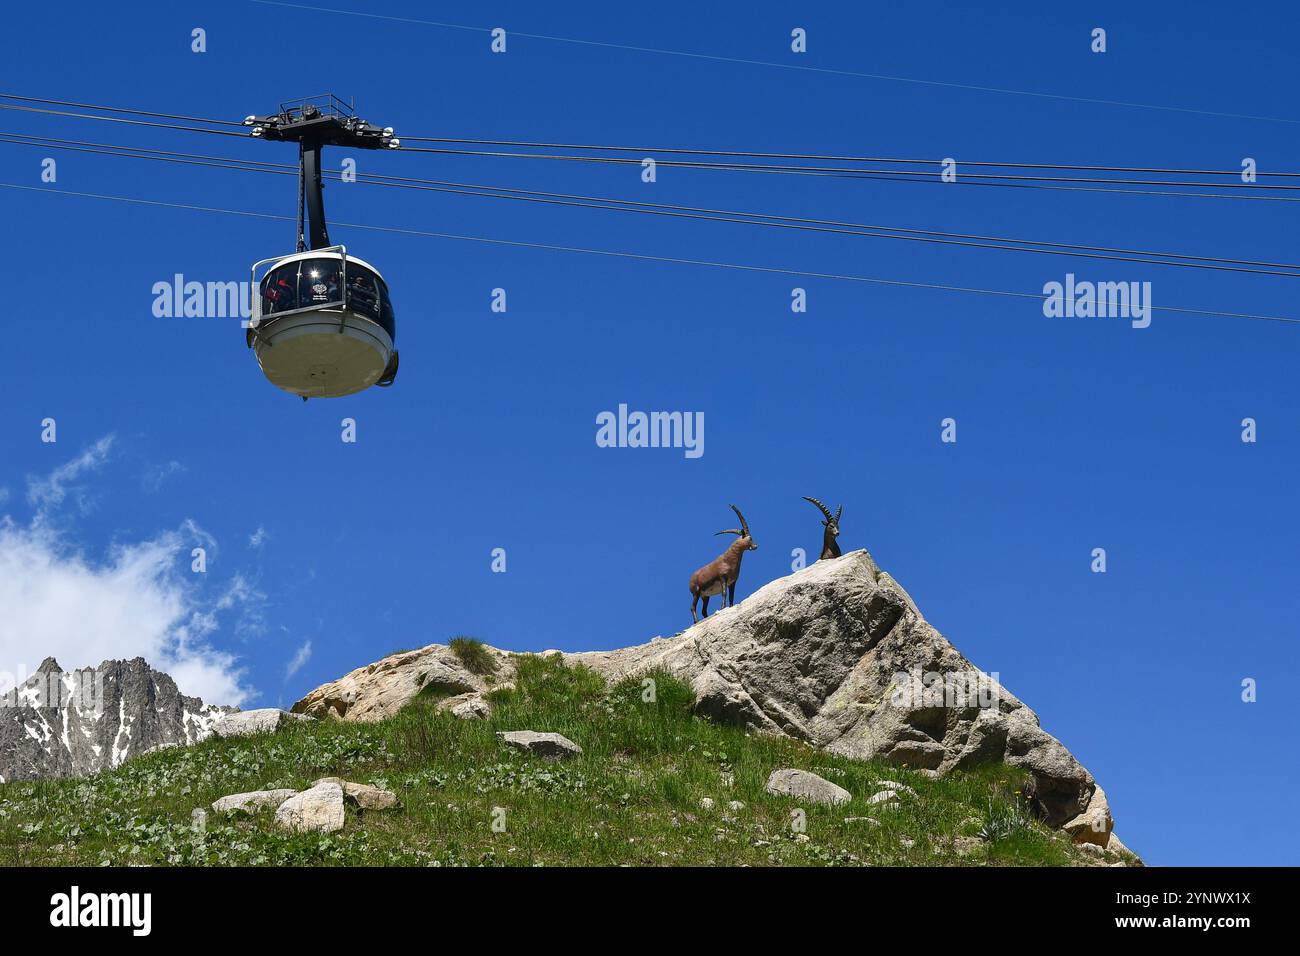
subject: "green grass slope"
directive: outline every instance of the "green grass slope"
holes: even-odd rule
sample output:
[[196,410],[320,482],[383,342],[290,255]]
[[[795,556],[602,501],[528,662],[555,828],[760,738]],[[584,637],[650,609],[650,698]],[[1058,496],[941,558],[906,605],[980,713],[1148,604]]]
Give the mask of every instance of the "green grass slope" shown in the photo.
[[[829,755],[789,739],[755,735],[693,716],[690,688],[666,675],[653,675],[653,701],[639,679],[609,689],[597,674],[536,656],[522,656],[515,688],[495,691],[489,720],[461,720],[436,710],[436,699],[419,699],[391,719],[375,724],[304,722],[268,736],[209,740],[197,746],[159,751],[93,777],[0,784],[0,864],[9,865],[885,865],[1097,865],[1101,862],[1029,816],[1017,794],[1024,777],[1002,764],[934,780],[918,773]],[[276,827],[273,810],[227,817],[209,812],[206,827],[193,827],[190,813],[224,795],[260,789],[304,787],[329,774],[392,789],[404,803],[397,811],[365,812],[348,807],[346,828],[333,834],[290,834]],[[784,766],[812,770],[852,792],[852,802],[835,807],[813,805],[764,792],[770,771]],[[503,746],[496,730],[558,731],[583,747],[584,755],[554,764]],[[867,804],[881,780],[894,780],[917,790],[890,809]]]

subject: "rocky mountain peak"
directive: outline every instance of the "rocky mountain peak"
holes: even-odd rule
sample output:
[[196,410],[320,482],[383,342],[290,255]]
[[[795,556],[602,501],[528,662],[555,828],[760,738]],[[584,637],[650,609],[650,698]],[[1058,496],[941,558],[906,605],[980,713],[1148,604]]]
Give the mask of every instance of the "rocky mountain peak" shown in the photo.
[[53,657],[47,657],[29,678],[0,697],[0,782],[42,777],[82,775],[117,766],[129,758],[161,745],[194,743],[208,735],[216,719],[234,709],[207,705],[198,698],[182,695],[169,675],[153,669],[143,658],[104,661],[98,666],[65,672]]

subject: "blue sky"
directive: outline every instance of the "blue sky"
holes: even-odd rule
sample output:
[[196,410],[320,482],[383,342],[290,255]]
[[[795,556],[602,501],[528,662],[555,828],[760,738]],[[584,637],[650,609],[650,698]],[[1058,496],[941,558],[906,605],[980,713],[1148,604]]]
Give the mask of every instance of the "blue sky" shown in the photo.
[[[819,545],[818,518],[801,494],[844,503],[842,546],[867,547],[959,649],[1026,701],[1106,787],[1123,839],[1154,864],[1297,864],[1297,839],[1277,822],[1297,787],[1295,714],[1284,695],[1297,679],[1297,329],[1276,323],[1158,313],[1148,330],[1110,319],[1046,319],[1035,301],[813,279],[348,229],[342,221],[508,240],[1027,292],[1064,277],[1151,281],[1156,305],[1299,315],[1289,280],[672,220],[336,183],[325,192],[334,238],[381,269],[393,290],[403,362],[396,388],[304,405],[265,382],[233,319],[153,317],[154,282],[242,280],[253,261],[294,248],[290,223],[1,189],[3,273],[14,313],[0,357],[0,563],[11,575],[1,670],[31,669],[52,649],[66,667],[142,652],[187,685],[251,705],[288,705],[312,687],[392,651],[466,633],[515,650],[614,648],[688,625],[687,576],[718,551],[731,500],[742,506],[762,548],[746,559],[737,597],[790,570],[791,549]],[[1298,125],[1209,114],[1298,115],[1285,72],[1298,40],[1294,9],[1267,2],[1242,11],[1208,3],[1045,5],[786,5],[430,4],[383,0],[371,12],[540,35],[1204,111],[1160,111],[660,54],[511,35],[506,55],[490,54],[488,33],[247,3],[17,6],[0,88],[13,93],[236,120],[322,88],[356,100],[363,117],[408,135],[1233,170],[1249,155],[1264,169],[1296,169]],[[1296,257],[1289,205],[663,169],[649,185],[630,167],[369,152],[356,157],[363,171],[795,215],[1278,261]],[[292,216],[291,179],[0,145],[0,182]],[[4,111],[4,130],[285,163],[293,147]],[[704,412],[706,453],[596,447],[595,415],[618,408]],[[58,158],[58,183],[39,182],[43,156]],[[209,548],[208,573],[190,573],[194,546]],[[1093,27],[1108,29],[1108,53],[1089,52]],[[808,53],[789,52],[794,26],[808,30]],[[789,310],[792,287],[807,288],[808,313]],[[358,442],[340,442],[341,418],[357,420]],[[945,417],[958,420],[957,444],[939,442]],[[1244,416],[1258,420],[1258,442],[1239,440]],[[507,289],[508,313],[490,311],[492,289]],[[192,28],[207,30],[207,53],[190,52]],[[1107,549],[1108,573],[1090,573],[1095,547]],[[491,572],[491,549],[506,548],[508,572]],[[1240,701],[1242,679],[1258,680],[1258,702]],[[44,418],[57,420],[57,443],[41,443]]]

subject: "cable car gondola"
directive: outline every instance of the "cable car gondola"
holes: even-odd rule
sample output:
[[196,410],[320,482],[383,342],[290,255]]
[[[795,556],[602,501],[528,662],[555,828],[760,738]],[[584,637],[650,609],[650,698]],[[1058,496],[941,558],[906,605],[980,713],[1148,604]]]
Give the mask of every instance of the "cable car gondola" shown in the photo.
[[[252,284],[257,290],[247,340],[268,380],[288,392],[305,397],[340,397],[358,392],[373,385],[390,386],[397,371],[394,315],[385,281],[370,264],[347,255],[346,248],[340,245],[264,260],[253,265]],[[259,279],[258,270],[270,266]]]
[[[380,129],[355,118],[347,105],[327,94],[321,103],[310,101],[281,106],[280,114],[245,119],[255,136],[274,141],[297,141],[300,153],[298,250],[292,254],[260,260],[252,265],[253,304],[245,338],[269,382],[304,399],[352,395],[374,385],[391,386],[398,369],[394,313],[385,279],[369,263],[348,255],[345,246],[330,244],[324,214],[320,158],[323,145],[341,145],[372,149],[397,147],[391,129]],[[304,199],[310,225],[310,248],[304,234],[302,212]]]

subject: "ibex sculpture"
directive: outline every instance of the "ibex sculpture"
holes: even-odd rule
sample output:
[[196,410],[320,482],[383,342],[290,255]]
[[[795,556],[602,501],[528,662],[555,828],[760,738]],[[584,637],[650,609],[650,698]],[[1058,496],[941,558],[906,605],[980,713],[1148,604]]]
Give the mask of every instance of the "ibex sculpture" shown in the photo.
[[815,505],[824,515],[824,532],[822,549],[819,560],[840,557],[842,552],[836,540],[840,532],[838,523],[842,509],[842,503],[833,518],[827,507],[819,500],[813,497],[803,496],[805,500]]
[[746,519],[734,504],[730,506],[740,520],[741,528],[718,531],[715,535],[732,534],[737,536],[727,550],[713,561],[694,572],[690,579],[689,585],[692,595],[691,613],[694,622],[698,622],[696,607],[698,600],[703,597],[703,615],[707,619],[710,596],[722,595],[724,607],[733,605],[736,585],[740,571],[743,554],[747,551],[756,550],[757,546],[752,537]]

